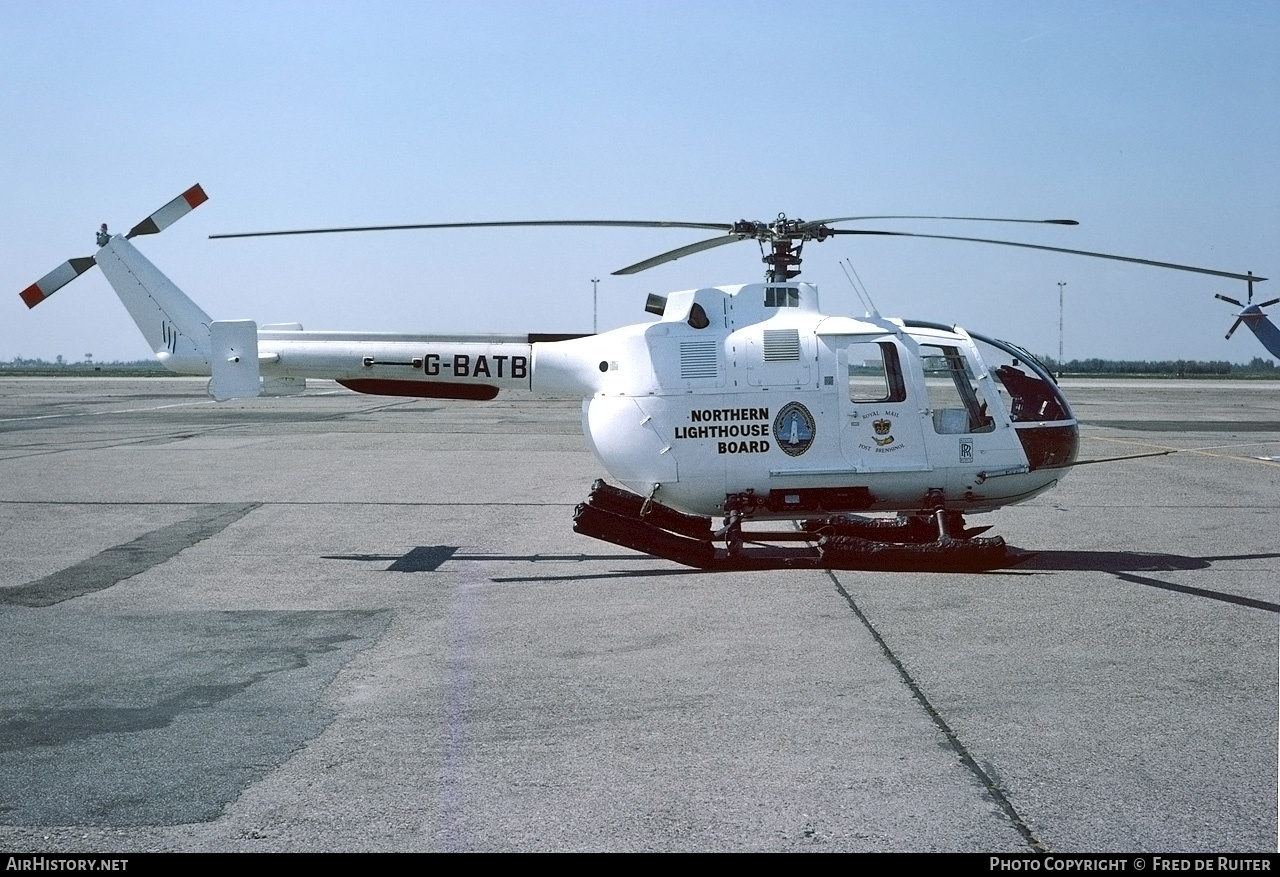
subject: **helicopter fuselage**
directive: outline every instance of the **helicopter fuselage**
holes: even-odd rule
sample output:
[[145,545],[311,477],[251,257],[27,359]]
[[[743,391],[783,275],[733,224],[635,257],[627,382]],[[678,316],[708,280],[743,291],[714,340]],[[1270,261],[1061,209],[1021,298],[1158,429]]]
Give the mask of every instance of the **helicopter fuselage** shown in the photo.
[[987,511],[1024,500],[1056,484],[1076,457],[1078,424],[1053,380],[1030,355],[1011,345],[968,333],[959,327],[870,316],[860,319],[822,315],[816,287],[799,281],[704,288],[673,293],[660,302],[660,319],[589,336],[433,335],[308,331],[296,324],[258,326],[250,320],[212,321],[124,238],[114,235],[94,256],[166,367],[183,374],[211,374],[210,393],[218,400],[299,389],[304,378],[330,378],[358,392],[428,398],[491,399],[503,388],[582,395],[584,436],[610,475],[635,493],[695,515],[717,515],[730,503],[749,506],[754,517],[795,518],[841,512]]
[[[583,431],[608,472],[632,490],[696,515],[722,512],[727,497],[748,493],[757,498],[756,517],[792,518],[824,511],[914,511],[942,498],[947,508],[977,513],[1026,499],[1057,483],[1075,457],[1079,437],[1076,421],[1051,378],[1017,351],[952,327],[874,318],[826,317],[819,312],[816,288],[803,282],[698,289],[669,295],[660,321],[575,340],[535,346],[533,388],[591,386],[583,406]],[[978,345],[1003,363],[989,368]]]
[[594,335],[555,340],[542,336],[397,336],[307,332],[264,326],[258,339],[262,377],[331,377],[356,390],[383,394],[485,399],[504,387],[583,395],[583,433],[610,476],[635,492],[694,515],[718,515],[729,496],[754,496],[756,517],[796,518],[820,512],[920,510],[931,504],[966,512],[982,512],[1027,499],[1057,483],[1076,456],[1078,424],[1051,378],[1023,352],[954,327],[875,317],[860,319],[823,316],[812,284],[788,283],[705,288],[668,295],[659,320]]
[[[157,210],[123,236],[99,228],[95,255],[70,259],[19,293],[33,308],[93,266],[99,266],[160,361],[177,374],[210,375],[209,392],[216,401],[303,392],[306,378],[331,379],[359,393],[464,400],[492,400],[503,388],[581,395],[583,432],[599,461],[626,490],[599,481],[574,515],[577,532],[702,568],[812,564],[828,568],[884,568],[885,561],[932,564],[934,556],[982,570],[1004,561],[1004,542],[964,527],[963,516],[1027,500],[1057,483],[1077,460],[1079,424],[1048,371],[1023,349],[945,324],[884,318],[874,311],[862,319],[824,316],[814,286],[797,281],[804,243],[853,234],[958,241],[1063,253],[1236,279],[1249,283],[1247,301],[1216,296],[1243,309],[1228,335],[1245,322],[1272,352],[1280,348],[1280,336],[1261,310],[1279,299],[1253,305],[1254,275],[1097,252],[985,238],[832,226],[877,218],[1074,225],[1076,221],[956,216],[850,216],[806,222],[780,215],[774,223],[628,220],[534,220],[374,226],[213,235],[234,237],[386,230],[550,226],[703,229],[719,235],[673,249],[613,272],[625,276],[727,244],[755,240],[766,250],[766,283],[685,290],[646,305],[660,319],[595,335],[454,335],[305,331],[299,323],[259,326],[252,320],[213,320],[137,250],[129,239],[159,232],[208,199],[198,184]],[[756,539],[781,543],[818,536],[816,553],[743,555],[744,517],[803,520],[802,531],[753,531]],[[857,520],[843,512],[902,512],[898,522]],[[707,519],[724,512],[724,527],[713,532]]]

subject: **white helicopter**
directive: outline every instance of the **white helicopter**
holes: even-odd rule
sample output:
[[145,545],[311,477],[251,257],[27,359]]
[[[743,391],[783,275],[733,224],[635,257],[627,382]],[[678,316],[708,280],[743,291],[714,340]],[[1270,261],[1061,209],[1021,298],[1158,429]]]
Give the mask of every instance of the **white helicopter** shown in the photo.
[[[434,335],[309,331],[296,324],[258,326],[251,320],[213,320],[142,255],[129,239],[159,232],[207,199],[197,184],[122,236],[99,230],[97,253],[65,263],[20,294],[31,308],[96,263],[102,270],[163,365],[179,374],[210,375],[209,391],[215,401],[303,391],[306,378],[329,378],[356,392],[395,396],[487,400],[506,387],[583,396],[583,430],[596,457],[622,488],[598,481],[575,515],[575,531],[630,548],[706,569],[763,568],[988,569],[1006,563],[1004,540],[964,527],[963,514],[986,512],[1029,499],[1059,482],[1077,462],[1078,424],[1048,370],[1022,348],[949,325],[882,317],[873,308],[863,319],[822,315],[815,286],[796,281],[804,243],[842,235],[892,235],[997,244],[1104,258],[1257,282],[1266,278],[1121,256],[989,239],[832,228],[833,224],[870,219],[937,219],[1077,224],[1070,220],[990,220],[974,217],[843,217],[826,220],[716,223],[615,221],[481,222],[212,235],[217,238],[420,228],[547,226],[661,227],[715,230],[718,236],[670,251],[615,272],[626,275],[721,245],[756,239],[768,266],[765,283],[703,288],[650,297],[646,309],[660,319],[588,336]],[[743,528],[749,520],[800,521],[800,528],[765,531]]]

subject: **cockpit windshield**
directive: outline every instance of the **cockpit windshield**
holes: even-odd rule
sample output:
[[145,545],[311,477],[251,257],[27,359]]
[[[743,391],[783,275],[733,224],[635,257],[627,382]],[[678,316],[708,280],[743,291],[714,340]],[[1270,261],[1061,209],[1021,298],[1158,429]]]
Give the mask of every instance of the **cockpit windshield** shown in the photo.
[[1014,423],[1064,421],[1074,419],[1069,406],[1045,368],[1033,356],[1010,344],[970,333],[1006,407]]

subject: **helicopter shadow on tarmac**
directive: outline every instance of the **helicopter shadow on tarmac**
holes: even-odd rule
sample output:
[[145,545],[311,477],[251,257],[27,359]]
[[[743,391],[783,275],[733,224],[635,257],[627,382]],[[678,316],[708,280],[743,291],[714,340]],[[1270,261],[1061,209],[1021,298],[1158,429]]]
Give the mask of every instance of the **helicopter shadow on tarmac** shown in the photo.
[[[620,554],[542,554],[520,555],[494,554],[458,554],[458,546],[418,546],[401,555],[367,554],[335,555],[322,555],[321,559],[330,560],[376,562],[390,562],[387,572],[413,573],[436,572],[445,561],[479,561],[566,564],[589,562],[623,562],[634,561],[651,562],[656,559],[651,556],[636,553]],[[494,577],[493,582],[515,582],[564,581],[653,576],[704,574],[708,571],[691,568],[653,569],[564,576]]]
[[[1157,553],[1110,551],[1072,551],[1052,550],[1029,552],[1010,547],[1010,566],[973,575],[1029,575],[1074,571],[1108,572],[1121,581],[1279,613],[1280,604],[1209,589],[1195,587],[1135,574],[1141,572],[1193,571],[1211,569],[1214,562],[1280,558],[1280,553],[1197,556]],[[654,558],[640,554],[536,554],[530,555],[486,554],[459,554],[457,546],[418,546],[402,555],[324,555],[322,559],[333,560],[390,562],[388,572],[435,572],[448,561],[485,561],[565,564],[589,562],[652,562]],[[666,569],[645,568],[567,575],[504,576],[491,578],[496,583],[526,583],[583,581],[643,577],[700,575],[730,572],[734,570],[714,571],[690,568]]]

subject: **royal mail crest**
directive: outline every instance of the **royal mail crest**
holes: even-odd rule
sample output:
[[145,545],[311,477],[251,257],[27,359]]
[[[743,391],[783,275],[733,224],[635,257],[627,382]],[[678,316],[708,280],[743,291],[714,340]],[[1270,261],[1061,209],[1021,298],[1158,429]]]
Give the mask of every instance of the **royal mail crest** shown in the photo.
[[799,456],[806,452],[811,445],[816,434],[815,420],[805,406],[797,402],[790,402],[781,408],[773,423],[773,436],[778,446],[789,456]]
[[894,436],[891,434],[892,424],[890,420],[881,418],[873,422],[873,427],[876,435],[874,439],[877,445],[882,446],[886,446],[894,442]]

